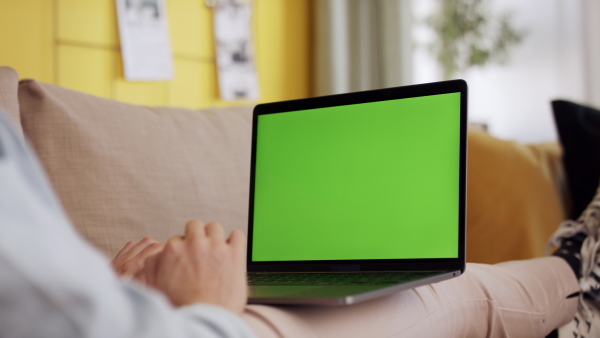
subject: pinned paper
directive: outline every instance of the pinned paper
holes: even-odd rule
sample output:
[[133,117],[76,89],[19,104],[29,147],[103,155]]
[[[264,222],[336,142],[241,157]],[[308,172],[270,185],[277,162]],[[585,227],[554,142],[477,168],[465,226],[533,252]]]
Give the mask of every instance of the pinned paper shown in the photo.
[[165,0],[116,0],[122,53],[125,77],[129,81],[146,81],[169,80],[174,77],[173,57],[171,48]]
[[214,11],[215,38],[217,58],[219,87],[221,99],[229,101],[236,100],[258,100],[260,96],[258,78],[254,56],[254,47],[251,24],[253,7],[251,2],[242,2],[230,0],[217,1]]

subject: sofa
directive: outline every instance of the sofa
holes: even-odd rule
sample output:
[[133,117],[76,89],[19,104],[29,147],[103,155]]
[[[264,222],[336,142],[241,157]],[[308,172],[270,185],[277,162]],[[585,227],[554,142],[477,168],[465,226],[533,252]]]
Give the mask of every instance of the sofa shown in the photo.
[[[150,236],[162,241],[182,232],[185,221],[195,218],[222,223],[227,231],[235,228],[245,230],[248,205],[252,107],[232,107],[195,110],[170,107],[145,107],[113,101],[30,79],[20,80],[16,71],[8,67],[0,67],[0,111],[8,116],[16,128],[31,144],[41,161],[72,223],[87,240],[110,258],[128,241]],[[467,257],[468,262],[489,263],[528,258],[544,255],[548,238],[570,211],[572,201],[564,165],[561,145],[557,142],[538,144],[525,144],[496,138],[485,132],[473,129],[468,132],[468,178]],[[250,320],[283,332],[288,327],[294,327],[295,332],[306,330],[301,323],[290,317],[279,318],[276,310],[267,306],[250,306]]]

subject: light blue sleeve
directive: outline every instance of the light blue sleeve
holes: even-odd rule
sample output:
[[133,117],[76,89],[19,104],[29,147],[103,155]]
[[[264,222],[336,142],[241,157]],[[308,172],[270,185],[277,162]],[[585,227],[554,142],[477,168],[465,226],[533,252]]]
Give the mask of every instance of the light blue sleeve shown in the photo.
[[0,337],[245,337],[255,336],[240,317],[220,307],[204,304],[198,304],[177,309],[173,308],[163,295],[138,284],[120,279],[110,269],[108,261],[75,231],[52,190],[38,162],[25,142],[16,135],[0,111]]

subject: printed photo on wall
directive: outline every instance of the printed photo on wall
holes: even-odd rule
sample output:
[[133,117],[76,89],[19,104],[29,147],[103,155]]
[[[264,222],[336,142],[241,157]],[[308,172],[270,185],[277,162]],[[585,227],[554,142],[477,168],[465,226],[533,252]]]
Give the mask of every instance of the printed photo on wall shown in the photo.
[[125,79],[132,81],[152,81],[171,80],[174,75],[174,70],[165,0],[116,0],[119,26],[119,30],[124,71]]
[[222,0],[217,2],[214,11],[215,39],[217,58],[219,87],[221,99],[229,101],[238,100],[258,100],[260,96],[259,84],[254,55],[254,46],[252,32],[252,3],[245,1]]

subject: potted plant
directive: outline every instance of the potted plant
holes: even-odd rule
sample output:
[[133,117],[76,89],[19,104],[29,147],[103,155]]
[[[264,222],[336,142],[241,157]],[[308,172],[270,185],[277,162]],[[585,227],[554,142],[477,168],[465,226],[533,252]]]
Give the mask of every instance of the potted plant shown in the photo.
[[440,0],[436,10],[426,21],[427,25],[435,31],[436,37],[429,47],[443,69],[444,79],[451,79],[459,72],[472,67],[481,66],[496,62],[501,63],[507,60],[509,51],[524,39],[525,31],[514,28],[512,21],[513,12],[505,12],[497,14],[492,13],[488,0]]

